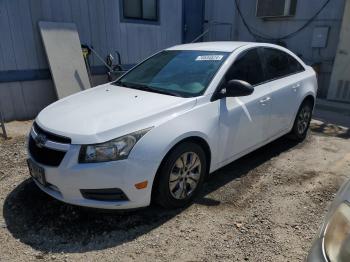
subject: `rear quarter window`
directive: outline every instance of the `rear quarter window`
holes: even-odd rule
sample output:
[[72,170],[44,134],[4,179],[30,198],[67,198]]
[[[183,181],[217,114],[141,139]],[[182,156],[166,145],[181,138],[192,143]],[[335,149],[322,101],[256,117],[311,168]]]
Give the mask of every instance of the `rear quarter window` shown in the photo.
[[263,48],[263,55],[264,57],[263,62],[263,66],[265,69],[265,81],[269,81],[287,76],[301,72],[305,70],[303,66],[293,57],[287,53],[277,49],[271,48]]

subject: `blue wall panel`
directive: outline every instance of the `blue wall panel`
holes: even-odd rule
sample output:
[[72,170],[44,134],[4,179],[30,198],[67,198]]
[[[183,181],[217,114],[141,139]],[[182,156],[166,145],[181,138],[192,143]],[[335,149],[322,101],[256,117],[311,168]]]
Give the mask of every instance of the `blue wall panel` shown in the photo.
[[[4,112],[5,120],[34,118],[41,108],[56,99],[48,69],[48,64],[38,28],[38,21],[74,22],[77,26],[81,42],[94,47],[104,59],[110,52],[115,57],[115,51],[120,52],[123,64],[135,64],[158,50],[180,43],[182,30],[182,0],[160,0],[160,24],[129,23],[121,22],[120,15],[120,0],[0,0],[0,7],[0,107]],[[89,61],[95,72],[103,72],[102,63],[92,55]],[[30,79],[36,79],[41,81],[25,82]]]

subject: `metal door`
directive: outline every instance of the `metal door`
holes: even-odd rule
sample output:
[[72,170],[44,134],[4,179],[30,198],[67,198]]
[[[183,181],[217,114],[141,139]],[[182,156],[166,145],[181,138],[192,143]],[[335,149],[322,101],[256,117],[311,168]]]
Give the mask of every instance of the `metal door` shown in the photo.
[[204,0],[183,0],[183,43],[189,43],[191,42],[203,32],[204,12]]

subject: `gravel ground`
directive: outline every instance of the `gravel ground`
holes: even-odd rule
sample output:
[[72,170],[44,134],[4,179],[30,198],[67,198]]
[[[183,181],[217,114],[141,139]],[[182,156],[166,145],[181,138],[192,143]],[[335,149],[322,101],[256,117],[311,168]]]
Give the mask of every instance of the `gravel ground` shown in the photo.
[[310,247],[329,204],[341,184],[350,174],[350,147],[349,132],[337,126],[314,121],[312,125],[313,131],[303,143],[297,144],[282,138],[219,170],[206,181],[204,193],[187,209],[169,211],[154,206],[134,212],[104,212],[71,206],[59,202],[39,191],[30,179],[26,165],[25,135],[17,134],[8,140],[0,140],[0,261],[130,261],[303,261]]

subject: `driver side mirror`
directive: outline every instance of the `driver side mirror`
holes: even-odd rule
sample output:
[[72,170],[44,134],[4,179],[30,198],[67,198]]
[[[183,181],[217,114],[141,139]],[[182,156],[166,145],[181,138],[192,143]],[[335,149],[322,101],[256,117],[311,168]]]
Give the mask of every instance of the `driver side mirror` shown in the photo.
[[224,84],[217,94],[216,97],[220,99],[220,98],[227,97],[236,97],[247,96],[253,93],[254,89],[254,87],[247,82],[242,80],[231,80]]

